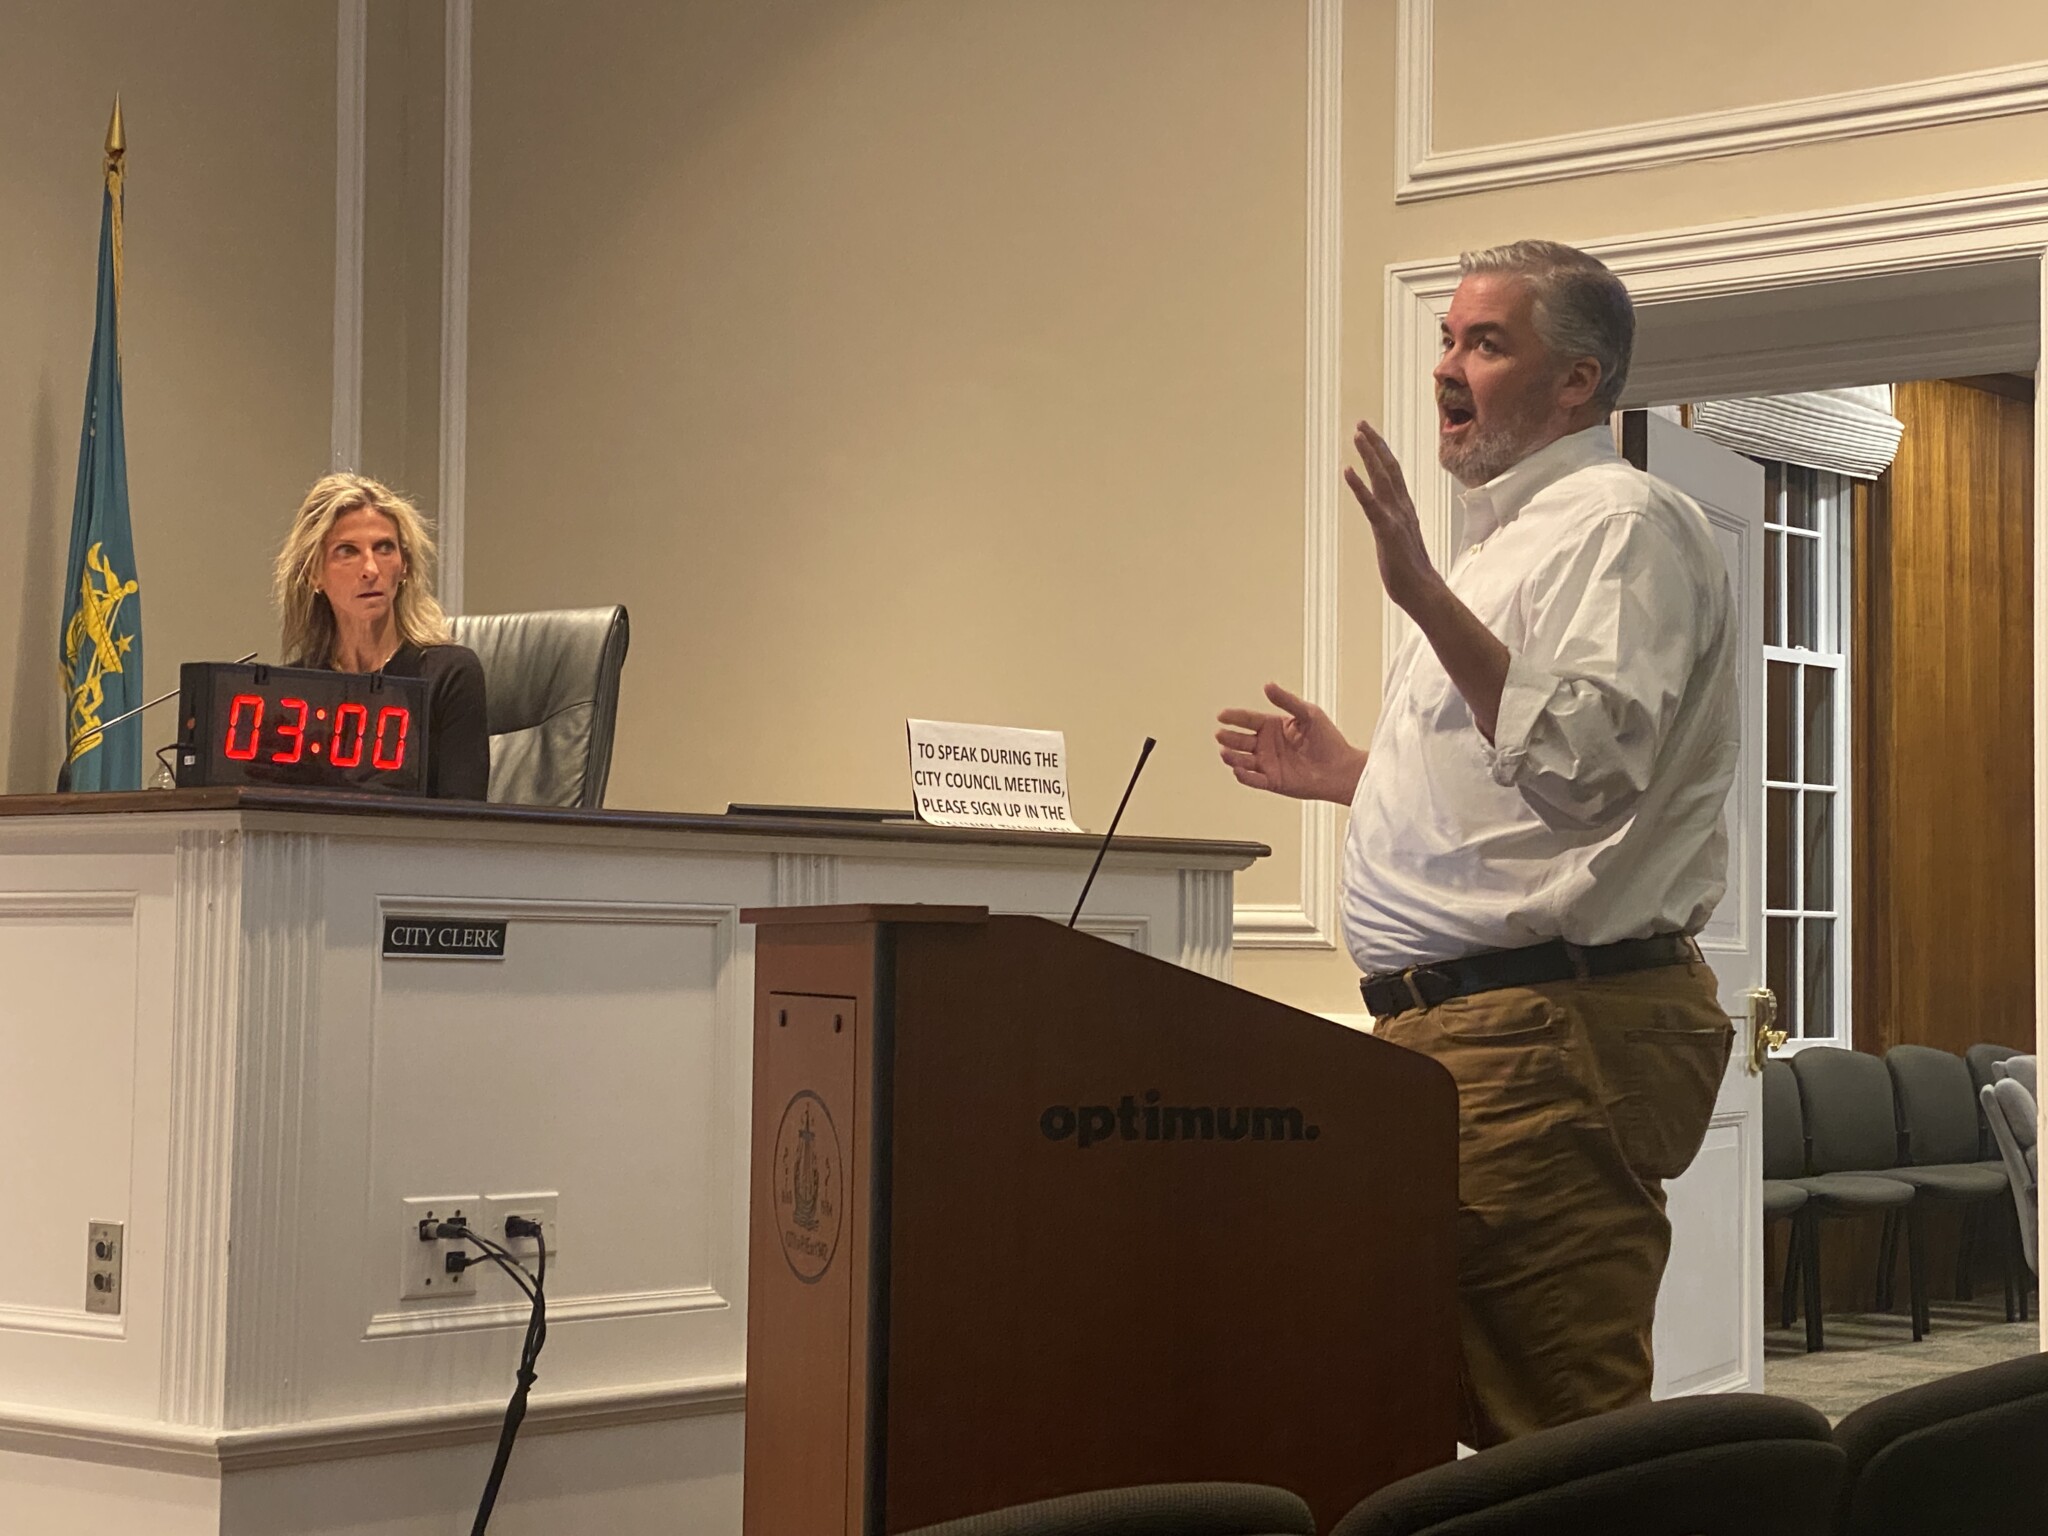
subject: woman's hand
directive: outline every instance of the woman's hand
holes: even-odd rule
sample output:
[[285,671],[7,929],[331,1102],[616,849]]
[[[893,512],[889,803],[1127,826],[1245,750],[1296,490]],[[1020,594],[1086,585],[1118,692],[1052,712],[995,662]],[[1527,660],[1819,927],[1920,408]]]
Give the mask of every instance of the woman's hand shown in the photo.
[[1243,785],[1295,798],[1325,800],[1348,805],[1353,799],[1368,753],[1351,745],[1322,709],[1271,682],[1264,690],[1268,699],[1287,713],[1277,715],[1246,709],[1225,709],[1216,717],[1227,729],[1216,732],[1221,758]]

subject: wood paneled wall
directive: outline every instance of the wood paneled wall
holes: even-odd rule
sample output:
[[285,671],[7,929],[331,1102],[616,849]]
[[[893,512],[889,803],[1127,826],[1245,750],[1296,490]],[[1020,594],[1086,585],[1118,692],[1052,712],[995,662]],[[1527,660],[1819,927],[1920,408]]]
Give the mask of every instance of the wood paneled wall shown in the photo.
[[2030,1046],[2034,1039],[2032,855],[2032,388],[2025,380],[1918,381],[1898,386],[1896,410],[1906,429],[1891,471],[1856,497],[1851,667],[1854,698],[1853,1043],[1868,1052],[1912,1042],[1959,1051],[1980,1040]]
[[[2033,1040],[2032,912],[2031,569],[2032,385],[2004,379],[1902,383],[1893,408],[1906,426],[1893,468],[1874,485],[1858,484],[1854,503],[1849,654],[1852,696],[1852,1028],[1856,1048],[1877,1053],[1903,1042],[1961,1051],[1981,1039],[2028,1047]],[[1823,1285],[1829,1312],[1862,1312],[1873,1307],[1880,1223],[1873,1217],[1823,1228]],[[1953,1296],[1960,1219],[1953,1209],[1931,1212],[1927,1250],[1930,1291],[1938,1299]],[[1767,1231],[1767,1308],[1775,1320],[1785,1241],[1781,1223]],[[1997,1295],[1996,1246],[1977,1245],[1977,1295]],[[1902,1256],[1894,1279],[1898,1298],[1907,1294]]]

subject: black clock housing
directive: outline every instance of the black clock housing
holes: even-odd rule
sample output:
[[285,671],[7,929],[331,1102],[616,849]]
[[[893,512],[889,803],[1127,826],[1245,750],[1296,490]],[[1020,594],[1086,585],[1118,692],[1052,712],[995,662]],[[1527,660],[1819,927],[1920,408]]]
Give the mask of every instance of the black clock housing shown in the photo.
[[425,792],[428,751],[428,687],[423,679],[244,663],[199,662],[182,665],[176,780],[179,786],[295,785],[419,794]]

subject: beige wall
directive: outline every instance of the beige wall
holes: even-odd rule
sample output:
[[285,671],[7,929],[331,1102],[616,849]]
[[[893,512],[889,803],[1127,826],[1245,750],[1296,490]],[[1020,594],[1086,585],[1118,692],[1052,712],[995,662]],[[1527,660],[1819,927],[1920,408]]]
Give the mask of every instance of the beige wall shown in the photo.
[[[275,646],[265,571],[285,519],[328,458],[334,277],[335,14],[332,7],[249,0],[112,0],[83,7],[10,2],[0,23],[0,587],[0,768],[10,793],[51,789],[61,753],[61,705],[55,682],[60,603],[91,334],[104,134],[113,97],[121,94],[128,139],[123,354],[129,484],[145,618],[146,690],[174,688],[180,661]],[[146,747],[172,739],[168,706],[150,716]]]
[[1177,0],[981,5],[608,5],[603,26],[550,3],[494,3],[476,19],[468,600],[477,610],[623,599],[636,626],[611,795],[615,803],[721,810],[730,800],[906,805],[905,717],[1001,721],[1067,731],[1079,819],[1103,826],[1145,733],[1162,743],[1127,820],[1132,829],[1292,838],[1293,810],[1246,801],[1210,762],[1209,722],[1219,704],[1298,669],[1304,340],[1303,117],[1305,11],[1289,4],[1189,7]]
[[[1299,816],[1232,786],[1209,749],[1213,709],[1301,673],[1309,5],[1288,0],[613,0],[582,6],[496,0],[476,9],[466,578],[473,610],[625,600],[635,619],[612,802],[713,810],[733,799],[902,804],[904,715],[1007,721],[1068,731],[1082,819],[1103,823],[1143,733],[1162,742],[1127,821],[1134,831],[1260,837],[1278,851],[1242,883],[1245,900],[1292,903],[1299,889]],[[252,626],[268,639],[260,576],[278,518],[326,451],[333,158],[333,10],[214,2],[152,25],[150,6],[31,22],[28,48],[0,51],[0,171],[11,216],[0,236],[0,540],[21,554],[21,611],[0,632],[10,787],[43,783],[57,719],[45,679],[88,333],[97,137],[115,84],[128,91],[132,137],[129,422],[155,681],[183,655],[231,654]],[[1434,7],[1434,144],[1451,150],[2048,58],[2048,20],[2031,0],[1795,7],[1744,0],[1681,17],[1669,7],[1441,0]],[[1397,205],[1394,122],[1402,70],[1393,0],[1344,6],[1341,414],[1380,412],[1384,267],[1535,232],[1580,241],[2027,181],[2048,167],[2048,114],[2010,116]],[[437,477],[441,28],[437,6],[372,5],[364,459],[433,501]],[[1377,713],[1380,611],[1369,540],[1344,518],[1339,719],[1362,736]],[[1309,1007],[1357,1008],[1341,953],[1243,953],[1240,979]],[[207,583],[205,604],[180,609],[178,580]]]

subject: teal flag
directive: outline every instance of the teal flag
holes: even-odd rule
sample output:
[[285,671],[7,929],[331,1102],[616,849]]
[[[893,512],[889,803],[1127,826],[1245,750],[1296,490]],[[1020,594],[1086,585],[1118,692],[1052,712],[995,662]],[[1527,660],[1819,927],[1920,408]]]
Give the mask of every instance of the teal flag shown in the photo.
[[118,108],[108,147],[108,172],[99,245],[97,309],[78,465],[63,613],[60,671],[67,702],[66,759],[58,777],[58,790],[135,790],[142,786],[142,723],[138,716],[102,731],[101,723],[141,705],[143,660],[140,596],[132,536],[126,471],[119,336],[121,175]]

